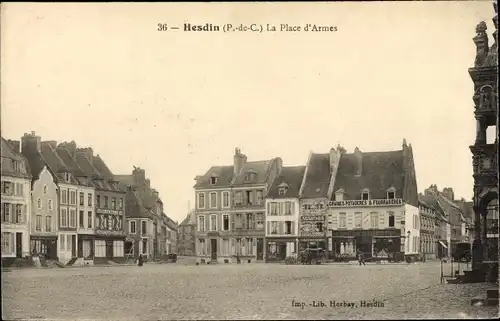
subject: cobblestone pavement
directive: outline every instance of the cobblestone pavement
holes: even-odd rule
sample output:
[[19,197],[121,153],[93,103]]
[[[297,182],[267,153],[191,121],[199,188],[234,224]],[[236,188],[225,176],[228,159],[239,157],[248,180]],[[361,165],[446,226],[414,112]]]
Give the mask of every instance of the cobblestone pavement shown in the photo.
[[[3,319],[28,318],[62,319],[150,320],[169,319],[343,319],[347,318],[366,319],[449,318],[490,318],[498,316],[498,308],[488,307],[471,307],[470,299],[479,294],[485,294],[486,284],[460,285],[440,285],[440,271],[439,262],[407,265],[393,265],[341,266],[329,265],[295,266],[271,264],[223,265],[148,264],[142,267],[132,266],[101,268],[22,270],[2,273]],[[362,307],[361,301],[373,302],[380,307]],[[335,301],[343,306],[330,308],[330,301]],[[344,303],[353,303],[354,307],[345,307]],[[311,306],[313,301],[320,307]]]

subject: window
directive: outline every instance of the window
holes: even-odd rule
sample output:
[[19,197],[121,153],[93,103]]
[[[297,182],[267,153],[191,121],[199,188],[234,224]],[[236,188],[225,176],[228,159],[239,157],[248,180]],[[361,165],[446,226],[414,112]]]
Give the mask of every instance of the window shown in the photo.
[[107,209],[109,204],[108,203],[108,196],[104,196],[104,208],[106,208]]
[[205,239],[199,239],[199,246],[198,251],[199,249],[199,255],[206,255],[206,244]]
[[316,227],[318,231],[319,232],[323,232],[323,224],[322,222],[318,222],[316,223]]
[[346,228],[347,226],[347,218],[346,213],[339,213],[339,228]]
[[12,182],[7,181],[3,181],[2,184],[2,194],[8,195],[12,195],[14,191],[13,192],[13,187]]
[[136,221],[129,221],[129,233],[134,234],[136,234]]
[[229,229],[230,224],[229,223],[229,216],[228,214],[224,214],[223,217],[223,225],[222,227],[223,231],[228,231]]
[[292,222],[290,221],[285,221],[285,234],[292,234]]
[[205,217],[203,216],[199,216],[198,219],[198,231],[203,232],[205,231]]
[[48,202],[48,208],[49,210],[53,210],[53,203],[52,199],[49,199]]
[[147,234],[147,221],[141,221],[141,234]]
[[79,204],[80,206],[84,206],[84,194],[85,193],[81,192],[79,194]]
[[96,205],[98,208],[102,208],[101,207],[100,195],[96,195]]
[[287,189],[286,187],[280,187],[278,190],[278,195],[286,195]]
[[123,257],[124,255],[124,242],[122,241],[115,241],[117,240],[113,241],[113,256],[116,257]]
[[210,230],[213,231],[217,231],[217,215],[211,215],[210,218]]
[[2,202],[2,207],[3,211],[2,220],[4,222],[10,222],[10,212],[11,204]]
[[211,192],[210,195],[210,207],[212,208],[216,208],[217,206],[217,193],[215,192]]
[[63,208],[60,211],[60,223],[61,227],[68,227],[68,216],[67,209]]
[[362,200],[369,200],[369,191],[367,190],[365,190],[363,191],[361,197],[362,195]]
[[286,215],[290,215],[295,214],[292,211],[292,205],[293,203],[289,201],[288,201],[284,203],[285,212],[283,213]]
[[88,200],[87,198],[87,204],[89,207],[92,206],[92,195],[93,194],[89,193],[87,195]]
[[223,192],[223,207],[229,207],[229,192]]
[[67,190],[61,190],[61,203],[63,204],[67,204],[68,200]]
[[93,226],[93,222],[92,211],[88,211],[87,216],[87,220],[88,220],[87,224],[87,228],[92,228]]
[[355,228],[362,228],[362,213],[360,212],[356,212],[355,215]]
[[22,183],[21,182],[18,186],[18,195],[20,196],[24,196],[24,184]]
[[14,251],[13,241],[14,235],[13,233],[3,232],[2,233],[2,253],[13,253]]
[[111,208],[114,210],[116,210],[116,204],[117,206],[116,201],[116,197],[112,197],[111,204]]
[[256,216],[256,229],[264,229],[264,214],[260,213],[257,213]]
[[77,218],[76,217],[76,210],[74,209],[70,209],[69,226],[72,227],[76,227]]
[[235,193],[234,199],[235,205],[242,205],[242,192],[240,191],[238,191],[236,192]]
[[205,208],[205,194],[203,193],[198,193],[198,208]]
[[65,180],[66,182],[70,182],[71,178],[71,177],[70,173],[65,173]]
[[217,184],[217,177],[213,176],[211,177],[210,178],[210,184],[213,185]]
[[272,202],[271,204],[270,202],[270,215],[274,216],[278,215],[278,205],[280,205],[276,202]]
[[249,182],[254,181],[256,177],[256,173],[252,171],[250,172],[248,172],[245,177],[245,181]]
[[274,221],[270,222],[271,224],[271,230],[270,234],[278,234],[278,222]]
[[118,208],[119,210],[123,210],[123,205],[124,203],[123,198],[119,198],[119,204]]
[[389,215],[389,227],[394,227],[395,225],[395,219],[394,212],[390,212],[388,213]]
[[247,255],[253,255],[253,239],[251,238],[246,238],[245,247],[246,256]]
[[395,192],[393,191],[388,191],[387,194],[387,199],[395,199]]
[[246,191],[246,197],[247,203],[248,205],[252,205],[254,203],[253,200],[253,192],[251,191]]
[[374,212],[373,212],[371,214],[370,212],[370,217],[371,225],[370,223],[371,228],[378,228],[378,213]]
[[16,160],[12,160],[12,164],[13,164],[14,171],[19,171],[20,169],[20,162]]
[[80,228],[84,228],[84,211],[79,211],[79,226]]
[[19,224],[22,223],[23,223],[23,210],[24,206],[21,204],[16,204],[16,220],[15,222]]
[[38,198],[37,201],[37,207],[38,209],[42,209],[42,202],[41,198]]
[[36,215],[36,225],[35,227],[36,231],[41,231],[42,229],[42,216],[40,215]]
[[263,203],[263,191],[261,190],[257,190],[256,193],[256,204],[260,205],[261,204]]
[[70,191],[70,205],[76,205],[76,191]]
[[379,223],[381,227],[385,226],[386,222],[385,224],[385,213],[380,213],[379,218]]
[[95,240],[95,257],[105,257],[106,255],[106,245],[105,240]]
[[48,189],[47,185],[44,185],[43,188],[43,193],[46,194],[47,194]]
[[52,232],[52,216],[48,215],[50,216],[45,216],[45,232]]

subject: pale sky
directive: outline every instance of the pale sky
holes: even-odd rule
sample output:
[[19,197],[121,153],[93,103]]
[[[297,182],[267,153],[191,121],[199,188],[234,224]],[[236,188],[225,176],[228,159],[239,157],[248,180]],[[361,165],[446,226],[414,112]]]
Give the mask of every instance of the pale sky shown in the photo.
[[[25,132],[35,131],[45,140],[76,141],[79,147],[91,146],[105,161],[114,174],[130,174],[134,165],[145,169],[153,187],[159,191],[167,214],[179,222],[186,216],[189,200],[194,205],[194,176],[203,174],[213,165],[231,165],[235,147],[240,147],[249,161],[281,157],[285,165],[305,165],[310,151],[325,152],[339,143],[351,153],[357,145],[363,151],[398,150],[404,137],[413,147],[419,193],[431,184],[453,188],[457,197],[471,199],[473,191],[471,146],[475,138],[475,121],[473,115],[473,83],[468,73],[475,59],[475,26],[482,20],[486,21],[491,42],[493,7],[491,1],[456,2],[344,3],[226,3],[143,4],[119,3],[63,4],[2,4],[1,29],[1,127],[3,138],[19,140]],[[336,25],[338,32],[211,33],[207,32],[157,31],[158,22],[181,26],[185,21],[194,24],[303,24]]]

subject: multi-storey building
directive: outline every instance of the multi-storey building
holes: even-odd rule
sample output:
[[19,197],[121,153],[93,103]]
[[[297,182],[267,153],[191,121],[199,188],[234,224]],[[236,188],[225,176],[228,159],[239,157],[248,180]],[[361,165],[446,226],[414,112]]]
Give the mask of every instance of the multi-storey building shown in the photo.
[[195,211],[191,210],[187,215],[187,217],[183,220],[179,226],[178,232],[178,254],[182,256],[196,256],[195,247],[195,238],[196,222],[196,218]]
[[2,243],[2,253],[1,251],[2,263],[6,260],[30,256],[29,243],[30,228],[31,198],[31,175],[27,159],[20,152],[19,142],[11,141],[6,141],[2,136],[1,141],[1,217]]
[[161,200],[158,191],[152,188],[150,180],[146,179],[145,170],[135,166],[131,175],[118,175],[115,177],[119,180],[122,187],[127,189],[127,194],[126,198],[128,210],[127,213],[127,226],[128,234],[126,248],[127,255],[135,257],[141,254],[148,259],[160,259],[172,251],[171,229],[175,226],[164,212],[163,202]]
[[302,181],[299,193],[300,200],[299,233],[299,252],[304,249],[313,247],[320,248],[331,252],[332,243],[328,241],[327,231],[328,227],[327,222],[327,209],[325,205],[329,200],[333,191],[333,182],[337,172],[341,154],[346,151],[339,145],[336,149],[332,148],[329,153],[321,154],[311,152],[308,159]]
[[165,243],[166,241],[166,250],[165,254],[176,253],[177,253],[178,249],[178,223],[174,221],[170,218],[165,216],[167,218],[166,223],[166,227],[167,231],[166,238]]
[[264,260],[265,214],[265,196],[269,187],[279,172],[282,166],[281,158],[275,158],[270,160],[247,162],[247,157],[237,148],[235,152],[233,166],[213,166],[202,176],[196,176],[195,190],[197,226],[195,247],[199,261],[231,262],[236,258],[240,258],[242,262]]
[[41,255],[49,259],[54,260],[58,260],[58,232],[59,222],[58,218],[59,210],[59,195],[56,172],[52,170],[49,163],[42,154],[41,136],[37,136],[34,131],[29,134],[24,134],[22,141],[21,151],[28,161],[33,177],[31,187],[31,219],[30,252],[34,255]]
[[435,209],[431,205],[426,202],[424,194],[419,194],[418,198],[419,204],[420,226],[420,253],[425,255],[426,259],[435,259],[436,257],[437,238],[436,233],[436,221],[437,221]]
[[299,225],[299,214],[300,206],[299,197],[300,187],[302,183],[305,170],[305,166],[297,166],[295,167],[283,167],[277,178],[275,179],[268,192],[265,199],[266,205],[266,231],[265,235],[266,245],[266,262],[281,261],[288,257],[296,255],[298,247]]
[[474,84],[474,114],[476,121],[476,137],[474,145],[470,146],[473,157],[473,169],[474,183],[475,237],[473,245],[473,266],[474,274],[480,278],[484,276],[484,271],[491,269],[496,279],[498,278],[498,166],[498,78],[498,62],[497,31],[498,25],[497,4],[494,3],[495,16],[493,20],[495,28],[493,34],[494,44],[490,47],[488,43],[487,27],[485,22],[480,22],[475,29],[477,34],[473,39],[477,49],[474,67],[468,70]]
[[390,259],[401,260],[405,257],[417,256],[419,252],[420,224],[416,178],[411,144],[407,145],[403,140],[402,150],[383,152],[361,152],[357,147],[353,154],[341,153],[333,158],[338,165],[336,174],[330,183],[334,191],[328,203],[324,204],[328,217],[328,228],[332,238],[332,256],[337,257],[341,256],[355,258],[357,250],[363,252],[366,258],[373,260]]

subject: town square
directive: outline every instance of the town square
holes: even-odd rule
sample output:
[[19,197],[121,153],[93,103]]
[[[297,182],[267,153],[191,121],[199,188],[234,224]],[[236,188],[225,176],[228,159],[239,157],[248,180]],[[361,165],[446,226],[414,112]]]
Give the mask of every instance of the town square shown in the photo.
[[498,318],[499,229],[498,192],[498,92],[497,3],[485,1],[418,2],[349,2],[298,4],[223,3],[197,4],[199,15],[186,4],[157,3],[65,4],[2,3],[2,50],[1,222],[2,319],[92,320],[269,319],[387,319]]

